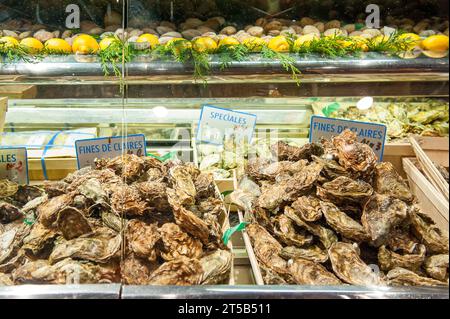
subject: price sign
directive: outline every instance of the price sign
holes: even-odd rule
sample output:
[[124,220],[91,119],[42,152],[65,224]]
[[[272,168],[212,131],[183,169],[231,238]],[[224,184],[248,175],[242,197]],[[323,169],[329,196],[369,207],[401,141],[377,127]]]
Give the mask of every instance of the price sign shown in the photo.
[[338,119],[316,116],[311,117],[310,138],[310,142],[320,142],[321,138],[329,139],[340,134],[345,130],[348,129],[356,133],[357,139],[360,142],[369,145],[375,153],[380,161],[383,159],[384,149],[386,138],[387,129],[386,125],[375,123],[370,123]]
[[26,148],[2,147],[0,150],[0,179],[7,179],[18,184],[23,185],[29,183],[28,169],[27,150]]
[[208,105],[203,105],[198,126],[197,139],[198,142],[208,143],[218,145],[222,145],[225,139],[225,137],[233,135],[237,141],[247,138],[250,143],[253,136],[256,124],[256,115],[248,113],[240,112]]
[[85,167],[94,165],[94,159],[107,159],[116,157],[124,153],[127,154],[133,154],[141,157],[146,155],[146,145],[145,136],[141,134],[136,135],[130,135],[124,138],[123,136],[89,139],[77,140],[75,143],[78,166],[79,169]]

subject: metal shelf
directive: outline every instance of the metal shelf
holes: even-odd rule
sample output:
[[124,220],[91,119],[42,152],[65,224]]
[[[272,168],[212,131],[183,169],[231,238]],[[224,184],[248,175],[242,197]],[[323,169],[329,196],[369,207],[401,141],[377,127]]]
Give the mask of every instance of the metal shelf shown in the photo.
[[97,285],[34,285],[12,286],[0,286],[0,299],[120,299],[121,285],[119,284],[99,284]]

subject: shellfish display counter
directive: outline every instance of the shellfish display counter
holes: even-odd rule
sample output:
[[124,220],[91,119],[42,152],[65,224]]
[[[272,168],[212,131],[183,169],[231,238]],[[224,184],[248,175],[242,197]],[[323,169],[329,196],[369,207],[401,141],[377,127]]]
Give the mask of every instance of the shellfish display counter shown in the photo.
[[[134,0],[69,1],[61,0],[3,0],[0,4],[0,298],[245,298],[448,298],[449,266],[448,248],[449,60],[448,2],[439,0],[318,1],[314,0],[252,0],[248,1]],[[324,128],[319,139],[313,123],[317,120],[344,123],[333,135]],[[355,137],[351,125],[362,126],[367,135]],[[374,144],[371,126],[382,127]],[[217,116],[209,119],[206,107]],[[130,141],[139,141],[131,150]]]

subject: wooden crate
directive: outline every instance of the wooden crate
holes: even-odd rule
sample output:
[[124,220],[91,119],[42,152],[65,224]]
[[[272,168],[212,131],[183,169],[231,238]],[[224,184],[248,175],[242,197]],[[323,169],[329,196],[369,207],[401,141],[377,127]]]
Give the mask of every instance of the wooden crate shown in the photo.
[[[446,167],[449,167],[449,137],[428,137],[418,136],[416,139],[430,159]],[[407,176],[403,166],[403,158],[411,158],[416,156],[414,150],[409,142],[402,143],[392,143],[386,144],[385,148],[383,161],[391,162],[399,173],[405,178],[407,178]]]
[[3,86],[0,86],[0,97],[7,97],[11,99],[32,99],[36,98],[37,94],[37,87],[34,85],[7,85]]
[[[77,170],[77,162],[76,158],[46,158],[45,161],[48,180],[60,180],[65,178],[69,174]],[[41,159],[29,159],[29,175],[30,181],[40,181],[45,180]]]

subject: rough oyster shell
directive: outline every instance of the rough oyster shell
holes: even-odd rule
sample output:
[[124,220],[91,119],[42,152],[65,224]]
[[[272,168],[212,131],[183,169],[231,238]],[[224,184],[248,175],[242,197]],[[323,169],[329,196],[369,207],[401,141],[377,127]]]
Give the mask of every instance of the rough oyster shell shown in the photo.
[[281,242],[285,244],[294,246],[301,247],[305,245],[311,244],[313,240],[313,235],[309,234],[304,231],[297,231],[295,228],[294,223],[291,219],[286,216],[282,214],[275,217],[271,219],[273,226],[273,231],[275,235],[279,240]]
[[53,230],[46,227],[40,223],[35,223],[32,227],[31,231],[28,236],[24,238],[22,249],[29,254],[35,256],[41,253],[48,245],[52,244],[56,237],[57,237],[57,233]]
[[351,175],[345,168],[338,164],[335,160],[318,157],[316,156],[312,156],[313,160],[323,165],[322,175],[328,180],[330,181],[342,176],[349,177]]
[[405,182],[397,172],[392,164],[388,162],[382,162],[384,163],[379,163],[375,166],[374,183],[374,187],[376,192],[382,194],[388,195],[406,202],[410,203],[415,199],[409,188]]
[[230,273],[232,265],[232,253],[229,251],[219,249],[213,253],[206,256],[200,259],[200,263],[202,267],[203,271],[200,283],[203,285],[213,285],[222,283],[230,277]]
[[215,196],[216,188],[215,189],[214,179],[213,175],[209,173],[201,173],[197,178],[194,183],[197,194],[196,200],[200,200],[209,198]]
[[13,280],[12,282],[11,276],[3,273],[0,273],[0,286],[10,286],[14,285]]
[[418,245],[420,245],[418,240],[410,235],[409,229],[397,229],[392,232],[390,236],[387,244],[390,249],[395,252],[400,251],[408,254],[413,254],[417,249]]
[[77,192],[93,202],[94,203],[102,203],[106,202],[107,198],[107,194],[103,188],[101,183],[98,179],[94,178],[93,178],[85,180],[81,185],[78,186],[77,191]]
[[137,257],[149,259],[147,260],[151,261],[155,261],[158,257],[158,252],[156,248],[156,244],[161,237],[156,224],[147,224],[144,222],[137,220],[130,220],[127,225],[126,234],[127,244],[130,251],[134,253]]
[[294,210],[290,207],[286,207],[284,214],[295,222],[299,226],[305,228],[309,232],[315,236],[319,237],[320,242],[328,249],[332,244],[338,241],[336,234],[331,230],[325,227],[318,224],[305,222],[301,218],[296,215]]
[[161,237],[162,243],[161,256],[164,260],[169,261],[177,259],[182,256],[190,258],[199,258],[202,256],[203,252],[202,248],[203,246],[201,242],[191,237],[186,233],[182,231],[178,225],[171,223],[165,223],[159,230]]
[[426,247],[423,245],[418,245],[417,250],[414,254],[410,254],[402,255],[389,250],[384,246],[380,246],[378,254],[378,261],[380,268],[384,271],[388,271],[398,267],[408,269],[417,272],[424,262],[426,255]]
[[333,270],[338,277],[345,282],[354,285],[365,286],[382,285],[382,280],[378,274],[374,272],[371,268],[362,261],[354,245],[347,243],[339,242],[332,245],[329,250],[329,255]]
[[373,194],[373,190],[369,183],[359,180],[353,180],[350,178],[343,176],[341,176],[330,182],[325,183],[321,186],[317,186],[317,196],[323,200],[332,202],[339,205],[342,204],[355,203],[359,204],[364,202]]
[[10,223],[22,217],[22,215],[18,207],[15,206],[11,204],[4,202],[0,202],[0,223],[7,224],[5,223]]
[[121,263],[121,277],[124,284],[133,285],[145,285],[149,284],[150,280],[150,276],[160,265],[156,262],[151,262],[146,259],[138,257],[133,254],[130,254],[124,258]]
[[176,285],[180,286],[193,285],[199,285],[202,279],[203,269],[201,263],[196,259],[191,259],[184,257],[179,258],[179,259],[167,262],[162,265],[152,273],[149,279],[149,285]]
[[142,199],[148,203],[149,208],[155,211],[160,212],[167,212],[170,208],[168,197],[166,191],[167,186],[165,184],[157,182],[144,182],[136,184],[136,187],[140,194]]
[[260,173],[264,179],[271,181],[275,181],[278,176],[283,175],[287,175],[292,176],[299,172],[307,166],[308,162],[305,160],[300,160],[296,162],[283,161],[274,163],[264,166],[260,167]]
[[44,191],[40,188],[35,186],[25,185],[19,185],[18,190],[14,195],[13,197],[12,197],[15,202],[20,204],[21,206],[26,204],[26,203],[44,195]]
[[372,243],[377,247],[387,243],[389,239],[390,234],[396,226],[400,225],[408,217],[408,207],[404,202],[389,196],[376,194],[369,199],[364,208],[361,221],[366,231],[372,239]]
[[387,275],[388,284],[392,286],[448,286],[448,283],[439,281],[431,278],[421,276],[409,270],[401,268],[395,268],[390,271]]
[[0,198],[5,198],[14,196],[17,192],[19,188],[19,185],[16,183],[12,182],[7,179],[1,179],[0,182]]
[[449,255],[447,254],[443,254],[439,255],[435,255],[430,257],[426,259],[424,266],[424,268],[427,274],[431,277],[437,280],[441,281],[448,280],[449,259]]
[[37,215],[39,216],[39,220],[43,225],[47,227],[51,227],[56,221],[58,217],[59,212],[66,207],[71,205],[74,197],[74,193],[68,193],[70,194],[65,194],[55,197],[51,198],[46,202],[37,208]]
[[328,225],[344,237],[358,242],[365,241],[369,239],[369,237],[362,225],[348,216],[333,204],[328,202],[321,202],[320,205]]
[[186,232],[195,238],[198,238],[205,245],[209,244],[209,238],[210,230],[207,223],[203,220],[196,216],[195,214],[181,206],[177,206],[173,206],[173,211],[176,223]]
[[177,202],[181,205],[194,205],[196,196],[196,189],[191,175],[186,167],[182,166],[175,166],[170,169],[169,173],[170,177],[170,181],[175,192],[177,196]]
[[288,269],[294,280],[297,284],[302,285],[326,285],[331,286],[336,285],[340,285],[341,281],[331,272],[327,271],[325,267],[317,263],[304,259],[298,258],[288,262]]
[[291,146],[286,143],[282,141],[278,142],[271,147],[273,155],[281,161],[298,161],[303,159],[306,160],[311,160],[312,155],[319,156],[323,155],[324,151],[320,145],[312,143],[308,143],[302,147]]
[[297,215],[298,214],[301,219],[308,222],[314,222],[320,220],[323,216],[320,203],[322,202],[317,198],[313,196],[302,196],[295,201],[291,206]]
[[301,248],[292,246],[284,247],[280,254],[281,257],[287,260],[300,258],[312,261],[316,263],[325,263],[328,259],[328,252],[316,245],[313,245]]
[[49,197],[54,197],[62,195],[68,192],[67,190],[69,185],[69,184],[63,181],[44,181],[43,186],[44,191],[48,194]]
[[449,251],[449,243],[448,234],[443,233],[435,224],[431,218],[425,214],[424,215],[416,205],[411,210],[410,214],[411,218],[411,223],[412,229],[414,233],[421,241],[426,246],[428,251],[432,253],[439,254],[447,254]]
[[145,214],[148,209],[147,203],[143,201],[138,190],[132,187],[125,185],[121,185],[116,187],[111,197],[111,206],[115,212],[129,216],[141,216]]
[[67,241],[85,234],[92,232],[92,229],[88,221],[84,216],[82,212],[75,208],[71,207],[67,207],[59,212],[57,222],[56,222],[58,230],[59,230]]

